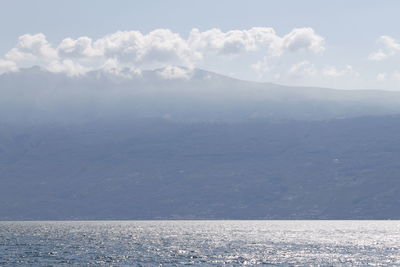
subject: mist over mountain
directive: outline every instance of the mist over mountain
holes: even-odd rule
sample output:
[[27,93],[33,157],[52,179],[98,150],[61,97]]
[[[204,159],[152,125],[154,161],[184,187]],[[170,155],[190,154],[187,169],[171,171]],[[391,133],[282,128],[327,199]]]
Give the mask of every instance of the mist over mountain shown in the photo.
[[292,87],[238,80],[202,70],[173,67],[138,73],[94,71],[82,76],[70,77],[63,74],[50,73],[35,67],[0,75],[0,220],[89,219],[167,219],[175,218],[228,219],[399,219],[400,209],[398,197],[400,190],[398,159],[400,155],[400,96],[399,92],[357,90],[349,91],[320,88]]
[[400,93],[391,91],[355,90],[336,90],[323,88],[289,87],[272,84],[243,81],[198,69],[189,69],[181,67],[169,67],[152,71],[143,71],[139,73],[132,73],[128,71],[108,72],[102,70],[90,72],[83,76],[70,77],[63,74],[52,73],[35,67],[12,73],[7,73],[0,76],[0,120],[4,122],[17,123],[79,123],[102,119],[163,118],[184,122],[214,121],[241,121],[251,119],[284,120],[319,120],[374,115],[396,114],[400,112]]

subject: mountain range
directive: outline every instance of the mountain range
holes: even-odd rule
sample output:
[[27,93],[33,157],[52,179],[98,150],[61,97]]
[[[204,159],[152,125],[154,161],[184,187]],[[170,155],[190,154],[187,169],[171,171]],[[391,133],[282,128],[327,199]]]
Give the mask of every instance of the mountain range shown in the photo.
[[399,196],[400,188],[398,159],[400,155],[400,92],[369,90],[340,90],[306,87],[293,87],[239,80],[199,69],[178,68],[185,75],[165,77],[164,68],[132,75],[95,71],[76,77],[48,72],[37,67],[0,75],[0,220],[189,219],[400,219]]

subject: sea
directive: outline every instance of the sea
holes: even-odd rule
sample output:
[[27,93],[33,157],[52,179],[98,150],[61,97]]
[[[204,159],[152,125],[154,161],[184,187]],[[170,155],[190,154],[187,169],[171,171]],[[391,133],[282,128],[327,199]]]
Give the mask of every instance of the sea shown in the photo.
[[400,221],[202,221],[172,221],[64,221],[0,222],[0,266],[181,266],[185,265],[200,266],[240,266],[244,265],[255,266],[400,266]]

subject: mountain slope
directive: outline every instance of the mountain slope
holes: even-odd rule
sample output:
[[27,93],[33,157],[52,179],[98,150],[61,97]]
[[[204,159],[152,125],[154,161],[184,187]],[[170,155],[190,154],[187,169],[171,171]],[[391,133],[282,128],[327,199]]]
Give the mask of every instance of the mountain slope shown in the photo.
[[97,122],[78,127],[68,127],[54,126],[19,129],[1,127],[0,168],[0,219],[18,220],[23,219],[149,219],[187,218],[228,219],[400,219],[400,187],[398,159],[400,155],[400,117],[366,117],[340,120],[307,122],[284,122],[276,123],[257,121],[228,124],[224,123],[207,123],[185,124],[160,120]]
[[374,91],[345,91],[320,88],[288,87],[271,84],[242,81],[201,70],[190,70],[184,78],[167,78],[161,74],[166,70],[145,71],[141,74],[128,78],[100,71],[92,72],[78,78],[46,72],[38,68],[0,75],[0,220],[51,219],[154,219],[165,218],[253,219],[400,219],[399,198],[400,188],[398,159],[400,155],[400,94],[396,92]]
[[400,92],[354,90],[350,91],[320,88],[288,87],[271,84],[241,81],[198,69],[192,70],[187,78],[173,79],[163,78],[160,74],[161,70],[145,71],[139,76],[127,78],[100,71],[93,72],[81,77],[68,77],[62,74],[49,73],[38,68],[32,68],[0,76],[0,121],[19,123],[81,123],[100,119],[131,118],[167,118],[177,121],[188,122],[211,121],[241,121],[250,119],[287,120],[319,120],[374,115],[398,114],[400,110]]

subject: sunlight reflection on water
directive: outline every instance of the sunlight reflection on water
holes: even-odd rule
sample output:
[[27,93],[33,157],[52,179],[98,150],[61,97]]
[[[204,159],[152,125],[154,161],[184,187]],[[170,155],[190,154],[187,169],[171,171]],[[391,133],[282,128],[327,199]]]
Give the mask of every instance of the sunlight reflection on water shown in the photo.
[[400,265],[400,221],[98,221],[96,222],[0,222],[0,266],[15,265],[112,265],[173,266],[185,264],[204,265],[276,265],[280,266],[307,265]]

